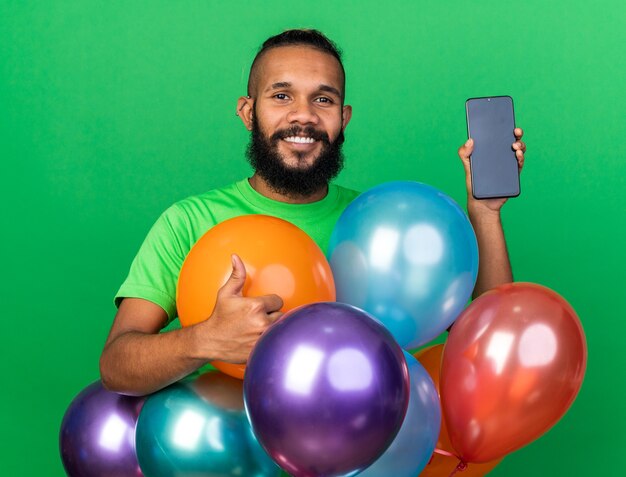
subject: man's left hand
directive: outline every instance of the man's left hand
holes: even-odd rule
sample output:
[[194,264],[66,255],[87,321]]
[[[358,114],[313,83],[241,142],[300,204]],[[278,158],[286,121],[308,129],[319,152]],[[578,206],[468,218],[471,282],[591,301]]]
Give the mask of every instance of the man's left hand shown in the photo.
[[[467,202],[468,212],[470,215],[484,213],[489,214],[498,213],[503,205],[507,200],[507,198],[484,199],[475,199],[472,194],[472,188],[470,166],[470,155],[472,154],[474,145],[471,138],[457,150],[464,167],[466,176],[466,184],[468,197]],[[520,174],[524,164],[524,156],[526,149],[526,145],[521,139],[524,131],[520,128],[514,128],[514,135],[516,140],[512,145],[518,164]]]

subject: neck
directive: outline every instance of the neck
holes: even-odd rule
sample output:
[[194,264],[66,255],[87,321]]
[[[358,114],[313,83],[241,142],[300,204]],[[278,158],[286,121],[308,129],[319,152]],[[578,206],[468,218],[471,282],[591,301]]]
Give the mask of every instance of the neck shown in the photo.
[[325,186],[309,195],[293,195],[280,193],[275,190],[261,177],[256,173],[248,180],[253,189],[262,195],[276,201],[294,204],[306,204],[316,202],[322,200],[328,194],[328,186]]

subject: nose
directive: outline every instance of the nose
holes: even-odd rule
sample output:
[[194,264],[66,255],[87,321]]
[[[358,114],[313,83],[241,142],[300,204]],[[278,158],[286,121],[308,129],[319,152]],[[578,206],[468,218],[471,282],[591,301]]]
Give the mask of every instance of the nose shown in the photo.
[[287,114],[287,119],[290,123],[309,124],[317,124],[319,121],[319,117],[316,112],[313,105],[307,100],[300,100],[293,103],[291,111]]

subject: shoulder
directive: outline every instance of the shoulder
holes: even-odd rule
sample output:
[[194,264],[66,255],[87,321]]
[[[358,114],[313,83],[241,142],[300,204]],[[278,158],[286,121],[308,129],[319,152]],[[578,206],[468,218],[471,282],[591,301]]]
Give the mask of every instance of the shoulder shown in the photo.
[[165,210],[164,215],[173,220],[191,220],[212,215],[215,211],[225,207],[232,207],[234,203],[241,201],[241,192],[237,182],[221,187],[212,189],[202,193],[189,196],[172,204],[169,208]]
[[160,221],[165,223],[172,233],[178,237],[184,245],[183,249],[188,248],[208,230],[217,224],[235,215],[240,215],[247,213],[245,209],[245,201],[236,182],[219,188],[212,189],[203,193],[189,196],[176,202],[163,212]]
[[211,189],[202,193],[189,196],[174,203],[170,208],[171,210],[180,212],[195,208],[199,206],[221,201],[229,197],[236,197],[240,196],[238,182]]
[[362,193],[360,192],[340,185],[332,184],[331,183],[330,188],[333,189],[335,194],[336,194],[340,201],[345,202],[349,202],[353,200]]

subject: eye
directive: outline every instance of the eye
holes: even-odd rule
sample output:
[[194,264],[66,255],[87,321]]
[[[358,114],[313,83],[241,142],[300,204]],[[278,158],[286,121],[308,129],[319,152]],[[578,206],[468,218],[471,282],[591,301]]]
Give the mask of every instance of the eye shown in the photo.
[[332,104],[333,102],[334,101],[330,98],[326,97],[319,97],[318,99],[317,97],[315,101],[321,103]]
[[284,93],[278,93],[273,96],[273,97],[278,100],[280,101],[284,101],[288,99],[289,99],[288,95]]

